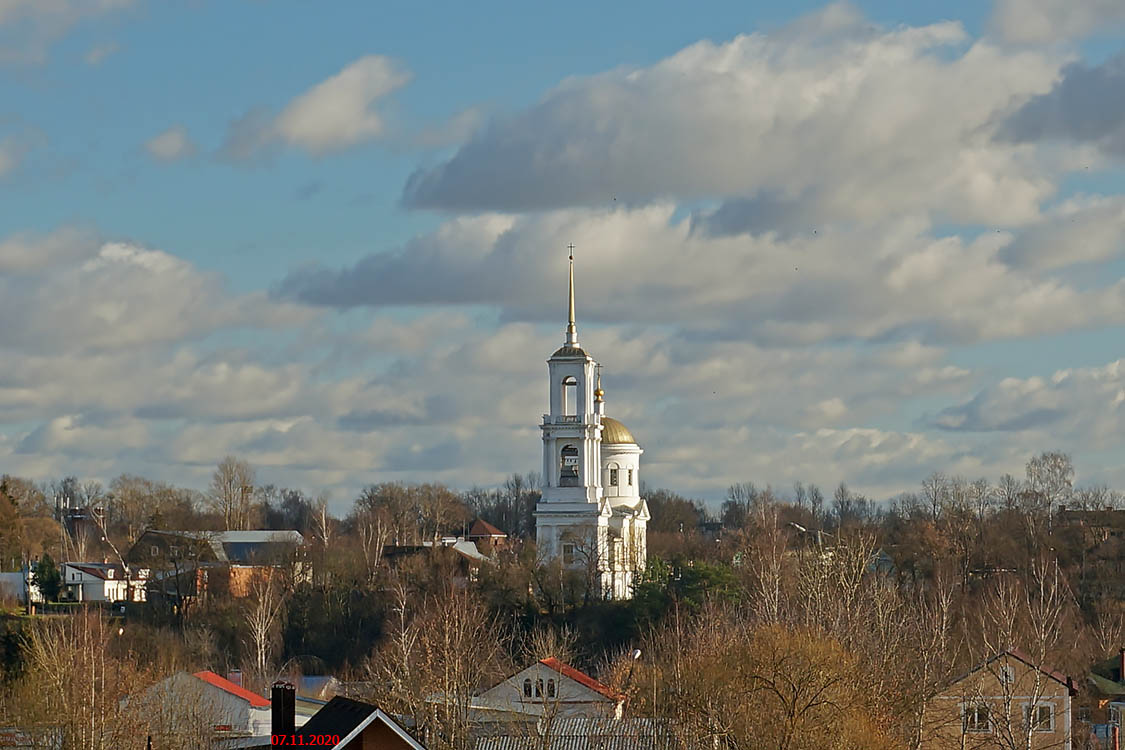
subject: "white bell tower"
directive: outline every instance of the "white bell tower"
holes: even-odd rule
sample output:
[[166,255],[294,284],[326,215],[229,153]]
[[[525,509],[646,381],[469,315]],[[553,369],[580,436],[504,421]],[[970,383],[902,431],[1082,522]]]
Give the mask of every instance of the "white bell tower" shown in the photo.
[[575,321],[573,244],[569,260],[568,320],[565,342],[548,360],[550,390],[549,395],[550,413],[544,415],[542,425],[543,455],[541,499],[536,508],[537,545],[541,554],[547,557],[560,557],[565,567],[601,569],[606,565],[605,541],[612,512],[603,499],[601,480],[601,418],[596,401],[597,363],[579,344]]

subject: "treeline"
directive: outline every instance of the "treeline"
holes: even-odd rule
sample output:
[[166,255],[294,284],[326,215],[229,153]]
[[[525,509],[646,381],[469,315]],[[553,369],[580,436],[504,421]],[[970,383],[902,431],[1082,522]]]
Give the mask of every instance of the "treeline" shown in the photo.
[[[382,484],[365,488],[341,519],[328,512],[327,498],[256,484],[249,466],[230,458],[207,493],[192,493],[134,477],[116,479],[107,490],[67,483],[104,503],[106,538],[120,548],[148,528],[295,528],[310,542],[301,575],[274,582],[251,600],[215,597],[176,623],[130,618],[110,653],[125,674],[143,667],[143,653],[170,655],[147,680],[174,668],[245,669],[249,685],[264,686],[281,673],[331,673],[354,682],[356,693],[398,713],[417,714],[436,747],[467,748],[469,723],[463,699],[543,654],[562,657],[628,694],[632,714],[671,719],[688,746],[763,747],[919,748],[936,730],[930,701],[951,677],[998,650],[1017,645],[1035,661],[1081,678],[1093,663],[1125,645],[1125,582],[1118,543],[1071,513],[1122,507],[1121,495],[1104,487],[1076,487],[1072,462],[1060,453],[1044,453],[1028,463],[1024,476],[985,481],[931,474],[914,491],[878,504],[840,484],[828,497],[815,486],[798,485],[785,492],[738,483],[714,516],[703,503],[666,490],[644,489],[651,512],[648,565],[630,602],[601,601],[585,576],[535,554],[533,517],[539,482],[533,475],[512,477],[502,488],[458,492],[436,484]],[[15,559],[32,551],[61,552],[33,531],[54,522],[52,489],[5,477],[0,506],[18,521],[4,543],[22,545]],[[515,542],[471,574],[438,544],[422,554],[390,554],[446,534],[459,534],[477,516],[512,534]],[[25,633],[5,637],[7,706],[42,705],[22,699],[55,668],[43,663]],[[459,698],[423,711],[426,698],[437,694]],[[806,693],[827,696],[826,702],[800,705]]]

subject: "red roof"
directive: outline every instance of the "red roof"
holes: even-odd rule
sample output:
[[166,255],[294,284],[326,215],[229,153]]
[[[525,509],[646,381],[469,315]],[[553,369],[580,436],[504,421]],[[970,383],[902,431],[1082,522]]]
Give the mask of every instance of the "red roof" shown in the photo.
[[468,534],[469,537],[479,537],[494,536],[507,537],[506,533],[482,519],[477,519],[470,527]]
[[552,657],[540,660],[540,663],[602,695],[612,700],[617,701],[623,700],[625,696],[584,673]]
[[267,708],[271,706],[271,702],[263,697],[243,688],[211,671],[201,671],[194,674],[194,676],[210,684],[247,701],[254,707]]

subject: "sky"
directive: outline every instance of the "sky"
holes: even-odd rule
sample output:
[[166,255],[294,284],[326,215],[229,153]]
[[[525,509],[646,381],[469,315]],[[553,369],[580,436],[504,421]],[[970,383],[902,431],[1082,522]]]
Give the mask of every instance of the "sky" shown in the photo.
[[928,473],[996,480],[1044,450],[1071,453],[1080,483],[1125,488],[1125,5],[1118,0],[714,2],[689,10],[681,3],[315,3],[275,0],[0,0],[0,472],[44,480],[70,475],[107,482],[125,472],[201,489],[227,454],[249,460],[261,482],[327,494],[342,513],[365,484],[394,481],[489,487],[541,465],[540,421],[547,404],[546,358],[564,341],[568,244],[575,243],[579,339],[603,367],[607,412],[626,423],[643,447],[643,481],[714,502],[736,481],[788,491],[795,482],[848,486],[877,500],[917,488]]

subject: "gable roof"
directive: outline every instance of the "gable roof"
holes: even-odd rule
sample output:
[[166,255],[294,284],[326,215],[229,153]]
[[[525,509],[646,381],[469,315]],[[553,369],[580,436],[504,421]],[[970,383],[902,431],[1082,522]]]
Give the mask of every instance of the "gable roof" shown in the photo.
[[304,537],[295,530],[202,531],[183,531],[150,529],[144,532],[127,555],[131,560],[134,556],[133,551],[137,549],[144,550],[144,545],[152,543],[152,537],[189,540],[198,543],[202,556],[203,550],[209,551],[214,560],[225,563],[252,563],[286,554],[294,548],[304,545]]
[[248,701],[252,707],[263,708],[268,708],[272,705],[269,700],[246,689],[230,681],[211,671],[201,671],[193,674],[194,676],[210,684],[231,694]]
[[476,519],[470,527],[468,533],[468,537],[487,537],[492,536],[503,537],[507,537],[506,533],[482,519]]
[[539,663],[573,680],[613,701],[624,700],[625,696],[621,694],[590,676],[562,662],[554,657],[543,658]]
[[[104,580],[125,580],[124,569],[120,564],[110,563],[90,563],[66,562],[64,565],[96,578]],[[108,572],[113,570],[113,579],[108,578]]]
[[330,701],[296,732],[296,736],[327,735],[338,736],[341,740],[333,747],[338,748],[344,747],[375,721],[381,721],[414,750],[425,750],[425,748],[382,710],[372,705],[343,697],[337,696]]
[[1015,659],[1031,669],[1039,671],[1048,677],[1066,687],[1073,694],[1077,691],[1072,678],[1045,665],[1037,667],[1030,656],[1018,648],[1011,648],[994,655],[964,674],[951,681],[951,685],[958,682],[985,668],[1001,658],[1008,657]]

